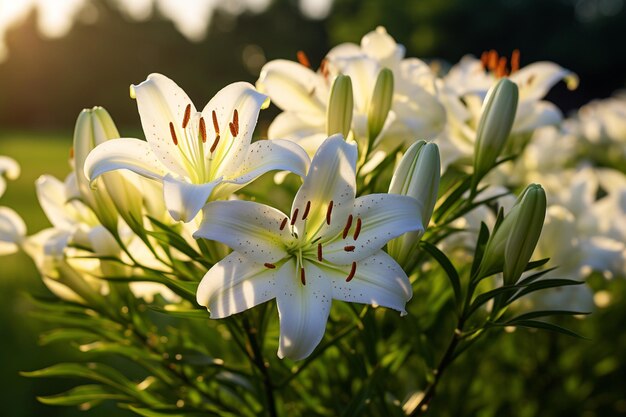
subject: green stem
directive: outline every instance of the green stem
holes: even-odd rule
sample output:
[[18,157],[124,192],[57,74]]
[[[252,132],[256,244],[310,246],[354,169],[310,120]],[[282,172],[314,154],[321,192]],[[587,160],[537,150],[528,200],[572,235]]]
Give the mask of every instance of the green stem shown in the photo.
[[274,394],[274,385],[272,382],[271,376],[269,372],[269,366],[265,361],[259,344],[256,336],[257,334],[257,330],[251,326],[247,317],[244,317],[243,321],[243,325],[246,332],[252,353],[252,358],[255,364],[262,376],[263,384],[266,398],[267,412],[270,417],[276,417],[278,416]]

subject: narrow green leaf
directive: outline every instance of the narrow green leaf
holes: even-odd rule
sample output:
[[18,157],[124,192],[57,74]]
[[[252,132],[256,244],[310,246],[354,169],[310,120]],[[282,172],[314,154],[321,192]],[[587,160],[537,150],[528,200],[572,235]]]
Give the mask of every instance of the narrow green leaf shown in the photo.
[[[572,337],[584,339],[588,340],[587,338],[576,333],[570,330],[552,323],[534,320],[521,320],[511,324],[507,324],[506,326],[524,327],[529,328],[533,328],[551,331],[567,335]],[[498,326],[504,326],[503,324]]]
[[591,313],[587,312],[583,312],[564,310],[541,310],[539,311],[534,311],[526,313],[520,315],[500,323],[508,325],[512,325],[517,322],[527,320],[538,318],[554,316],[561,315],[587,315]]
[[132,398],[122,394],[113,391],[101,385],[92,385],[82,385],[60,394],[49,396],[36,397],[42,403],[50,405],[69,406],[77,406],[87,403],[96,404],[106,400],[128,401],[132,401]]
[[545,289],[576,285],[582,285],[586,284],[582,281],[579,281],[567,279],[545,279],[539,281],[533,282],[527,285],[520,291],[511,298],[508,302],[508,304],[530,293]]
[[150,309],[157,312],[175,317],[190,319],[196,319],[209,320],[209,314],[206,309],[195,309],[181,308],[179,305],[171,304],[163,307],[156,306],[152,305],[147,305]]
[[420,244],[423,248],[432,255],[442,267],[448,277],[454,292],[455,300],[457,306],[461,306],[462,300],[461,287],[460,278],[457,271],[451,262],[444,253],[440,251],[437,247],[425,241],[421,241]]

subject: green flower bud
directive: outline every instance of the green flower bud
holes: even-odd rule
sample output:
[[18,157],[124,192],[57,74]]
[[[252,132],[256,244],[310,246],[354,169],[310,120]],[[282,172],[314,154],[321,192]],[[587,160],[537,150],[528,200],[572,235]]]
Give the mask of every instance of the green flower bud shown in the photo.
[[370,145],[379,134],[384,125],[391,107],[394,93],[394,80],[393,73],[389,68],[384,68],[379,72],[370,102],[368,114],[368,130]]
[[346,139],[351,129],[353,110],[353,93],[351,80],[349,76],[342,75],[338,75],[335,79],[331,90],[327,110],[327,132],[328,136],[338,133],[341,133]]
[[516,203],[509,213],[504,218],[499,226],[495,229],[486,246],[479,276],[484,277],[502,270],[504,274],[504,285],[514,284],[520,277],[527,265],[537,244],[544,222],[546,211],[546,197],[545,192],[539,184],[530,184],[518,198]]
[[81,112],[77,121],[74,136],[74,163],[79,191],[83,200],[89,205],[96,214],[101,223],[109,230],[117,230],[118,212],[129,225],[142,221],[142,199],[141,194],[134,185],[127,180],[121,172],[111,172],[102,175],[97,184],[90,184],[84,173],[84,164],[88,154],[96,146],[108,140],[121,137],[109,113],[103,107],[95,107],[91,109],[86,109]]
[[474,156],[474,171],[473,188],[475,189],[481,179],[494,165],[505,145],[515,118],[518,101],[518,89],[515,83],[503,77],[495,86],[490,89],[484,102],[476,136]]
[[440,158],[438,145],[421,140],[413,144],[404,155],[394,174],[389,189],[389,193],[409,196],[415,198],[420,204],[419,216],[423,226],[422,230],[404,234],[388,243],[388,253],[402,265],[408,267],[411,261],[410,256],[414,251],[430,221],[437,199],[440,176]]

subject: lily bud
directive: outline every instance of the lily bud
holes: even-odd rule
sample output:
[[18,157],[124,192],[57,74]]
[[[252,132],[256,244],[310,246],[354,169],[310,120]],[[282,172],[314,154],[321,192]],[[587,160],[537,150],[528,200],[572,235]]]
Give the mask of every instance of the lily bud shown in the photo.
[[517,84],[503,77],[497,84],[490,89],[484,102],[476,136],[474,156],[474,181],[473,188],[475,189],[481,179],[494,165],[505,145],[515,118],[518,102],[518,89]]
[[539,184],[531,184],[524,190],[511,210],[504,218],[501,223],[494,231],[486,245],[481,267],[481,278],[502,270],[504,274],[504,285],[514,284],[518,280],[528,263],[537,244],[544,222],[546,211],[546,197],[545,192]]
[[368,114],[368,131],[370,143],[373,143],[374,139],[378,136],[384,125],[391,107],[394,91],[394,80],[393,73],[389,68],[384,68],[379,72],[371,99]]
[[94,188],[90,186],[89,181],[84,172],[84,165],[88,154],[96,146],[106,141],[120,136],[116,127],[109,113],[103,107],[95,107],[91,109],[86,109],[82,111],[77,120],[74,138],[74,161],[79,191],[84,201],[90,206],[104,226],[111,230],[116,230],[118,212],[130,226],[142,220],[142,195],[133,184],[128,181],[120,172],[105,173],[102,177],[101,183]]
[[349,76],[339,75],[335,78],[331,90],[327,110],[327,131],[328,137],[339,132],[346,138],[351,129],[353,110],[353,93],[351,80]]
[[402,265],[406,267],[412,261],[408,258],[414,252],[430,221],[437,198],[440,176],[440,158],[438,145],[421,140],[413,144],[404,155],[394,174],[388,193],[406,195],[414,198],[419,202],[420,210],[416,215],[420,217],[423,228],[418,231],[407,233],[393,240],[388,243],[388,253]]

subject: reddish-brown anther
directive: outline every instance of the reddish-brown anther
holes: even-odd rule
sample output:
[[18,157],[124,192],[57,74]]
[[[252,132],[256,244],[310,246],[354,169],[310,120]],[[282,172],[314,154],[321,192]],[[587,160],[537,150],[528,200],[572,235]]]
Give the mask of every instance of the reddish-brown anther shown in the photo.
[[350,272],[346,279],[346,282],[350,282],[354,277],[356,272],[356,262],[353,261],[352,264]]
[[307,56],[304,51],[300,50],[298,51],[297,52],[297,59],[300,64],[308,68],[312,67],[311,66],[310,62]]
[[185,111],[182,124],[182,127],[184,130],[187,126],[190,120],[191,114],[191,104],[188,104],[185,109]]
[[206,143],[207,135],[205,122],[203,117],[201,117],[199,121],[199,132],[203,143]]
[[348,217],[348,219],[343,231],[342,236],[342,237],[344,240],[347,236],[351,227],[353,220],[353,216],[351,213]]
[[358,240],[357,239],[361,231],[362,223],[360,216],[357,220],[355,230],[353,237],[354,240]]
[[220,135],[220,131],[218,122],[216,114],[216,113],[213,109],[212,114],[212,118],[214,129],[217,135]]
[[331,221],[331,216],[334,203],[332,200],[329,203],[327,210],[326,217],[326,221],[327,225],[330,225]]
[[305,207],[305,209],[302,216],[302,220],[306,220],[306,219],[308,216],[310,210],[311,204],[310,200],[309,202],[308,200],[307,203]]
[[173,123],[171,122],[170,121],[169,126],[171,135],[173,143],[177,146],[178,145],[178,141]]
[[210,153],[213,153],[217,147],[220,140],[220,135],[218,134],[215,139],[210,149]]

